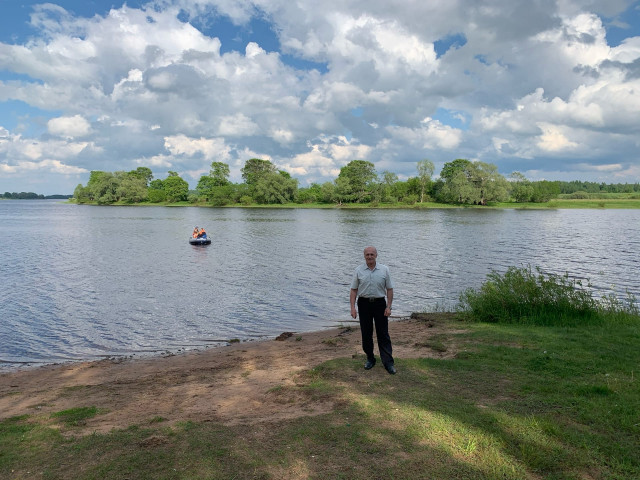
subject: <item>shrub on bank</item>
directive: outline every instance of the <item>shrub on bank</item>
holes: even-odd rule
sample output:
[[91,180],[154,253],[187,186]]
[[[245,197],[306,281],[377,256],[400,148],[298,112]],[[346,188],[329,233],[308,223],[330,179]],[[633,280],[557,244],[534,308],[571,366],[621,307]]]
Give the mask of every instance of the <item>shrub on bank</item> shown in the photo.
[[614,294],[598,299],[593,296],[590,285],[583,286],[581,281],[569,278],[568,274],[563,275],[545,274],[538,268],[533,269],[529,267],[510,267],[503,275],[493,270],[487,276],[486,282],[477,290],[470,288],[461,293],[459,308],[462,313],[471,320],[496,323],[517,323],[541,325],[572,326],[601,323],[614,321],[619,322],[640,321],[640,316],[635,297],[631,295],[624,301],[617,298]]

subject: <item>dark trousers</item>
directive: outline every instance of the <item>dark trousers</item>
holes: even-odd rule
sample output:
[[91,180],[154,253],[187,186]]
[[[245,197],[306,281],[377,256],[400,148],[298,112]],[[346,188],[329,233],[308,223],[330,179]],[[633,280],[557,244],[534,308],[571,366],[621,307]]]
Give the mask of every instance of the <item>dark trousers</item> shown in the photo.
[[364,298],[358,298],[358,309],[362,338],[362,347],[369,360],[374,360],[373,330],[375,325],[376,336],[381,359],[383,365],[393,365],[392,348],[391,340],[388,331],[388,318],[384,314],[386,306],[386,302],[384,298],[375,299],[374,301]]

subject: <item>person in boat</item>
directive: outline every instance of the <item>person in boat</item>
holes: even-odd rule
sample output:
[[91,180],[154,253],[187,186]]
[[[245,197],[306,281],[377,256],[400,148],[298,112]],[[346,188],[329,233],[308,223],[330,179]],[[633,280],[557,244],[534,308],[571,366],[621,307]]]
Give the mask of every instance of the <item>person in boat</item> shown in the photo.
[[204,228],[201,228],[198,233],[197,236],[197,238],[202,238],[206,239],[207,238],[207,234]]
[[198,226],[195,226],[193,231],[192,234],[192,238],[198,238],[199,233],[199,229]]

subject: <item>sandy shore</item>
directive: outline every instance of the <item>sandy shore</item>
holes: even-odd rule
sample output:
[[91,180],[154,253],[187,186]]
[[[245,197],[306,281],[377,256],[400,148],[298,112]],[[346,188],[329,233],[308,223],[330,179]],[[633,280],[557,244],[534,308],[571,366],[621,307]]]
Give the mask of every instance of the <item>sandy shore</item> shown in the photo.
[[[112,429],[138,425],[160,417],[170,424],[182,421],[218,421],[227,424],[249,424],[317,414],[332,410],[334,405],[296,395],[296,389],[283,389],[279,387],[304,384],[305,372],[330,359],[341,357],[353,358],[356,364],[364,363],[359,328],[355,322],[352,327],[341,328],[309,333],[283,335],[285,339],[242,343],[179,355],[137,359],[119,359],[58,365],[0,374],[0,419],[27,414],[46,414],[80,406],[97,406],[103,413],[87,421],[83,429],[88,432],[106,432]],[[455,353],[450,349],[442,354],[423,345],[431,336],[451,330],[452,326],[441,314],[422,314],[418,318],[391,320],[389,328],[399,375],[403,374],[401,358],[422,357],[446,357]],[[356,374],[380,378],[389,376],[379,362],[370,372],[359,368]]]

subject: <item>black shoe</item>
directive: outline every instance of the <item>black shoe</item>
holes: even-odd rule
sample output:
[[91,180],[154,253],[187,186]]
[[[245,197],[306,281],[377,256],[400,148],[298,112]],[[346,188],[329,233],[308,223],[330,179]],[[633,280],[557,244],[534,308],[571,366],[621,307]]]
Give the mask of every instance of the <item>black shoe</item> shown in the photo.
[[385,368],[386,369],[388,373],[393,375],[397,373],[397,371],[394,365],[392,364],[388,364],[390,365],[386,365]]
[[376,361],[375,359],[371,360],[367,360],[364,366],[364,369],[367,370],[371,369],[375,365]]

